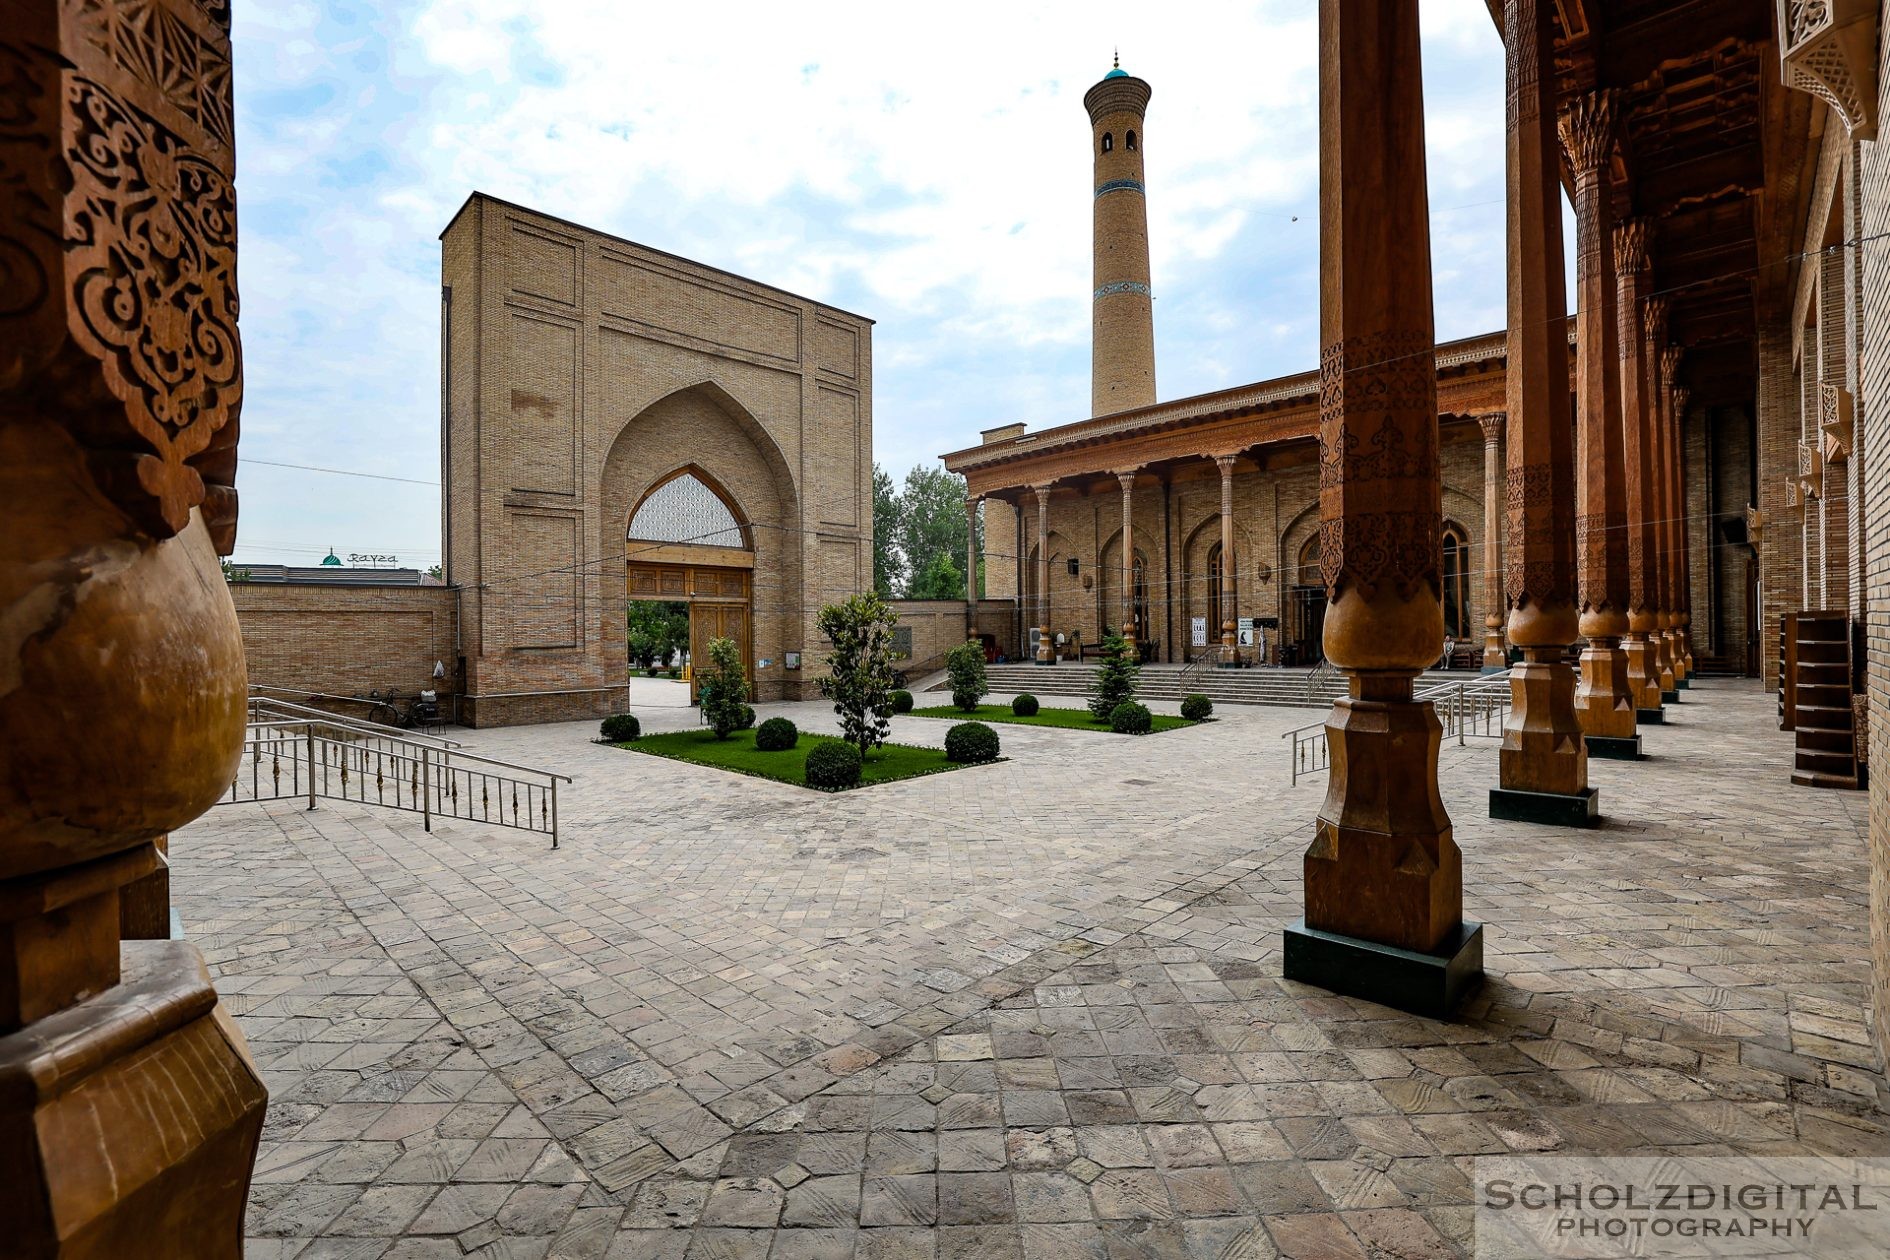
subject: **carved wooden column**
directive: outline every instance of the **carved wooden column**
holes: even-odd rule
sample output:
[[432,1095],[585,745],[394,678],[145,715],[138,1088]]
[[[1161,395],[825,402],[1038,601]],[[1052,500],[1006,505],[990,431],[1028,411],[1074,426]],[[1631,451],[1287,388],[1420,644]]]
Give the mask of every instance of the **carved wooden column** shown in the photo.
[[1628,689],[1627,660],[1620,643],[1627,630],[1628,583],[1625,474],[1616,342],[1612,229],[1606,169],[1614,147],[1616,99],[1612,92],[1591,92],[1573,97],[1560,116],[1560,135],[1575,178],[1574,204],[1578,235],[1577,424],[1578,515],[1576,524],[1583,634],[1589,642],[1581,657],[1581,679],[1576,692],[1576,709],[1592,755],[1632,759],[1640,756],[1633,697]]
[[1588,785],[1586,746],[1574,706],[1575,675],[1566,662],[1567,649],[1578,637],[1574,530],[1576,477],[1574,463],[1553,56],[1552,9],[1548,0],[1506,0],[1504,9],[1507,91],[1507,380],[1505,565],[1509,640],[1523,656],[1512,672],[1512,703],[1500,754],[1500,787],[1491,790],[1490,811],[1495,818],[1584,826],[1598,817],[1597,792]]
[[1679,702],[1678,689],[1686,682],[1686,668],[1681,626],[1686,567],[1680,529],[1686,510],[1681,485],[1682,476],[1679,433],[1683,418],[1676,405],[1679,366],[1684,353],[1680,346],[1668,345],[1660,353],[1658,368],[1662,406],[1660,422],[1660,442],[1663,477],[1664,514],[1661,542],[1664,606],[1662,637],[1664,642],[1663,671],[1664,696],[1671,702]]
[[1652,666],[1656,670],[1664,704],[1678,699],[1674,682],[1672,637],[1666,632],[1672,615],[1668,571],[1671,561],[1666,549],[1666,525],[1672,514],[1666,442],[1668,392],[1662,377],[1662,352],[1666,343],[1669,302],[1665,297],[1648,297],[1643,304],[1643,386],[1653,438],[1649,445],[1653,472],[1654,527],[1648,559],[1652,571],[1657,630],[1649,639],[1655,650]]
[[1231,454],[1215,457],[1221,480],[1221,556],[1220,569],[1222,622],[1219,628],[1221,648],[1221,664],[1225,666],[1238,665],[1239,651],[1237,635],[1237,592],[1233,500],[1233,474],[1236,457]]
[[142,3],[9,0],[0,29],[8,117],[0,130],[0,501],[8,508],[0,549],[0,957],[0,1212],[9,1256],[236,1259],[267,1094],[195,946],[172,939],[120,940],[123,891],[159,870],[158,841],[206,811],[228,787],[242,753],[247,681],[240,632],[217,556],[234,548],[236,439],[243,384],[237,323],[233,130],[227,7],[172,0]]
[[1694,669],[1690,634],[1691,612],[1690,554],[1688,541],[1689,515],[1687,510],[1685,444],[1685,426],[1691,391],[1685,385],[1676,385],[1672,392],[1673,421],[1670,429],[1671,491],[1676,507],[1673,514],[1675,631],[1674,640],[1676,690],[1688,690],[1690,677]]
[[1121,586],[1118,616],[1118,623],[1123,637],[1133,649],[1142,629],[1135,624],[1134,607],[1134,547],[1133,524],[1133,489],[1136,473],[1132,470],[1116,474],[1122,498],[1121,567]]
[[1647,265],[1647,221],[1633,218],[1617,226],[1614,232],[1618,306],[1618,352],[1627,508],[1626,517],[1628,560],[1628,632],[1622,647],[1627,658],[1628,682],[1640,723],[1663,721],[1657,639],[1659,629],[1657,556],[1660,521],[1656,449],[1657,427],[1653,422],[1652,397],[1646,388],[1645,341],[1641,334],[1641,305]]
[[966,597],[966,632],[968,641],[979,638],[978,620],[979,524],[979,511],[983,496],[973,496],[966,499],[967,525],[966,575],[965,581]]
[[1484,573],[1485,635],[1482,669],[1485,673],[1501,672],[1508,665],[1503,630],[1505,618],[1501,563],[1502,487],[1504,479],[1501,446],[1506,417],[1501,411],[1478,417],[1484,438],[1485,464],[1485,520],[1483,558]]
[[1032,486],[1038,506],[1038,602],[1037,617],[1039,636],[1034,662],[1039,665],[1054,665],[1056,661],[1050,628],[1051,607],[1050,592],[1050,561],[1048,543],[1048,503],[1051,489],[1048,485]]
[[1330,784],[1304,864],[1305,918],[1285,931],[1285,977],[1433,1016],[1447,1012],[1482,969],[1482,927],[1462,921],[1461,857],[1436,782],[1441,727],[1432,705],[1413,701],[1413,679],[1436,658],[1442,641],[1440,503],[1433,321],[1417,0],[1320,0],[1321,334],[1321,564],[1329,605],[1324,625],[1325,654],[1347,677],[1349,691],[1329,717]]

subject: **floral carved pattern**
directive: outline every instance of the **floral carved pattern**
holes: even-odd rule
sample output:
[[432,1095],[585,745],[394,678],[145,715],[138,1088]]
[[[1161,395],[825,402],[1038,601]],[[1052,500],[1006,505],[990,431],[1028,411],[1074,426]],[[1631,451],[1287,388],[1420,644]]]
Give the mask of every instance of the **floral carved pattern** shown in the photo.
[[1512,607],[1572,605],[1575,597],[1572,502],[1556,498],[1556,471],[1548,462],[1508,467],[1505,485],[1505,557],[1506,597]]
[[1386,582],[1407,601],[1423,588],[1441,595],[1441,522],[1434,347],[1430,337],[1416,332],[1389,332],[1339,341],[1325,348],[1321,360],[1320,413],[1321,572],[1330,599],[1354,589],[1368,600]]
[[[65,87],[65,149],[73,186],[67,197],[67,276],[71,291],[67,326],[75,341],[98,360],[136,440],[131,444],[97,432],[91,445],[105,448],[95,465],[121,497],[136,487],[155,501],[155,513],[139,513],[160,537],[182,530],[190,510],[204,499],[203,479],[189,462],[209,451],[218,431],[234,421],[241,401],[241,371],[234,267],[236,231],[234,191],[224,171],[92,81],[72,74]],[[233,446],[233,425],[223,446]]]

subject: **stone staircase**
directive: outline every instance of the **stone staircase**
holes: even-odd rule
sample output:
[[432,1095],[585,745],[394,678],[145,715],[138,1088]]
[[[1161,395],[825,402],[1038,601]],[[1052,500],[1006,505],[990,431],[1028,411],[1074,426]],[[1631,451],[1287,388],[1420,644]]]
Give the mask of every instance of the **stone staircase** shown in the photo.
[[[1136,694],[1143,700],[1178,701],[1186,694],[1199,691],[1219,703],[1326,709],[1346,690],[1342,675],[1327,670],[1315,678],[1313,670],[1271,668],[1186,670],[1178,666],[1145,666],[1140,673]],[[991,694],[1008,695],[1026,692],[1041,697],[1087,697],[1099,666],[1092,662],[1065,661],[1049,667],[1025,663],[986,666]],[[1441,682],[1468,682],[1479,676],[1474,670],[1429,671],[1418,680],[1418,691]],[[928,689],[935,692],[949,690],[949,684],[941,680]]]

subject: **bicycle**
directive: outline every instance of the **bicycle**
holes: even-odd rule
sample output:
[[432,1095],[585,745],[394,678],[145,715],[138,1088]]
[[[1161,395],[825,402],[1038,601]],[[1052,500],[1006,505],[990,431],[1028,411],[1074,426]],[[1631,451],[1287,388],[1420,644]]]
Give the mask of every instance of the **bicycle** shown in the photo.
[[371,690],[365,697],[357,697],[371,702],[368,714],[368,721],[401,729],[425,728],[439,725],[439,708],[435,692],[423,691],[406,701],[404,712],[399,703],[405,698],[399,689],[390,688],[383,692]]

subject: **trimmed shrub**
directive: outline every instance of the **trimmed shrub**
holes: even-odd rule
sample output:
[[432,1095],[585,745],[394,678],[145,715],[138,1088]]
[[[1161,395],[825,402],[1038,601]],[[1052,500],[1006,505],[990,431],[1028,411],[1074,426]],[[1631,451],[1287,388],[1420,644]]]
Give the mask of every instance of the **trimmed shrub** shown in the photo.
[[634,714],[615,714],[603,719],[600,729],[601,736],[604,740],[615,743],[633,741],[640,737],[640,721]]
[[1011,704],[1012,713],[1017,716],[1027,717],[1036,715],[1039,711],[1040,705],[1038,700],[1035,696],[1028,694],[1022,694],[1015,697]]
[[752,711],[747,704],[748,692],[740,648],[731,638],[717,637],[709,642],[710,666],[702,673],[699,691],[699,705],[704,723],[714,732],[716,739],[724,739],[735,730],[744,729],[752,723]]
[[794,723],[788,719],[776,716],[763,721],[756,731],[755,746],[758,750],[770,752],[787,750],[797,746],[799,732]]
[[1133,701],[1126,701],[1115,708],[1110,715],[1111,729],[1116,733],[1139,735],[1149,733],[1153,728],[1152,716],[1149,710],[1141,704]]
[[891,699],[893,712],[897,714],[903,714],[911,712],[914,706],[914,697],[909,690],[900,689],[892,692]]
[[736,728],[744,730],[754,728],[756,721],[756,711],[751,705],[743,704],[740,710],[738,724]]
[[945,741],[945,753],[948,760],[961,763],[975,763],[995,760],[999,756],[1000,742],[997,733],[988,726],[977,722],[966,722],[954,725],[948,730]]
[[964,712],[975,712],[982,698],[988,691],[983,648],[978,641],[973,640],[959,645],[946,654],[946,663],[953,705]]
[[1208,696],[1198,693],[1192,693],[1184,698],[1180,708],[1181,716],[1191,721],[1200,721],[1210,716],[1213,710],[1213,704]]
[[838,740],[825,740],[815,746],[808,754],[805,767],[805,780],[809,786],[829,790],[836,790],[853,787],[860,782],[863,763],[859,750],[850,743]]

